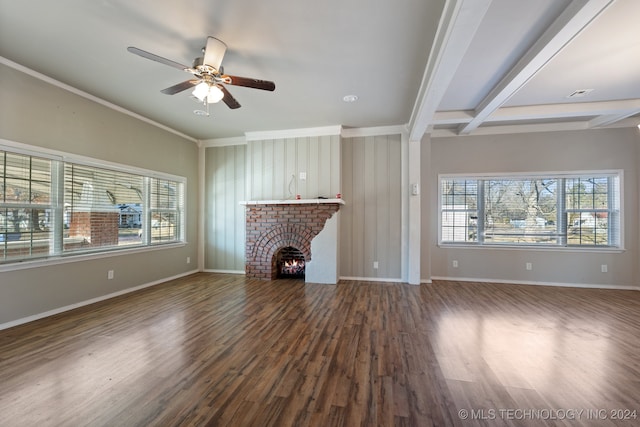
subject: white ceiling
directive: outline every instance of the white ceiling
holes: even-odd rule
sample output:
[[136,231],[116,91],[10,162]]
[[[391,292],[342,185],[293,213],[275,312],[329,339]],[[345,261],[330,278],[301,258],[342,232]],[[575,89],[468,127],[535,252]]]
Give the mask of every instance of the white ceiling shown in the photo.
[[[640,15],[640,0],[326,0],[322,2],[283,0],[187,0],[179,2],[166,0],[32,0],[28,1],[0,0],[0,54],[5,64],[41,74],[199,140],[241,136],[250,132],[342,125],[347,128],[407,125],[411,139],[419,139],[425,131],[440,136],[550,129],[580,129],[604,126],[631,126],[640,123],[640,26],[635,22]],[[208,35],[219,38],[229,46],[222,64],[228,74],[275,81],[277,90],[269,92],[235,86],[226,86],[243,107],[232,111],[222,103],[211,105],[211,117],[196,116],[193,111],[201,108],[187,91],[169,97],[159,91],[191,77],[185,72],[126,52],[130,45],[189,66],[200,53]],[[583,97],[567,98],[574,90],[594,89]],[[344,103],[343,96],[357,94],[358,102]]]

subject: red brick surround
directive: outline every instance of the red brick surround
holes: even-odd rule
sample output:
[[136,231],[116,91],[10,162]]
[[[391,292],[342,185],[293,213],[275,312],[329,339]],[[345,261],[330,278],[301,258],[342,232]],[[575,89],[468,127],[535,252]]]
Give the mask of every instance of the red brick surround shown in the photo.
[[322,231],[326,222],[340,207],[340,203],[312,203],[278,204],[254,204],[246,206],[246,264],[245,269],[247,278],[258,278],[272,280],[277,277],[277,272],[275,255],[281,249],[288,246],[294,247],[303,253],[306,262],[311,261],[311,240]]

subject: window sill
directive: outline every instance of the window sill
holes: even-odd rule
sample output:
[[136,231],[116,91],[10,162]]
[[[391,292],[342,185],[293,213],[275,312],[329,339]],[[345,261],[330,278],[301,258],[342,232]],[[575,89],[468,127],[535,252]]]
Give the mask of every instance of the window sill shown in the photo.
[[603,247],[593,247],[555,246],[513,245],[486,245],[488,244],[481,245],[467,244],[463,243],[459,244],[451,243],[439,243],[436,247],[444,249],[471,249],[494,250],[516,250],[535,251],[558,252],[570,252],[593,253],[623,253],[627,250],[625,248]]

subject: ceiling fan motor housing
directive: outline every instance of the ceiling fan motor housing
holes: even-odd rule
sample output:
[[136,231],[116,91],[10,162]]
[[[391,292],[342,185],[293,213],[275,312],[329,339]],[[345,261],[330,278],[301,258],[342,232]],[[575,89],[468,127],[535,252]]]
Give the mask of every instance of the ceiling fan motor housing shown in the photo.
[[198,73],[205,75],[209,74],[211,75],[215,75],[220,73],[220,71],[212,66],[204,63],[204,57],[199,57],[194,59],[192,67],[193,69],[197,70]]

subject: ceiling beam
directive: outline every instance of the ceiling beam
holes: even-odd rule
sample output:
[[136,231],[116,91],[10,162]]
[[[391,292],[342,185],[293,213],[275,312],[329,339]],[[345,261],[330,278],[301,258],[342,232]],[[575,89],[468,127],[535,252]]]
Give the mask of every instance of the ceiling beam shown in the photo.
[[[542,123],[530,123],[506,125],[488,125],[480,128],[473,132],[472,136],[527,133],[538,132],[552,132],[565,131],[586,130],[594,128],[586,121],[566,121],[564,122]],[[605,127],[610,128],[634,128],[640,125],[640,117],[636,116],[632,116],[615,122]],[[454,129],[433,129],[430,133],[431,138],[438,138],[461,137]]]
[[[555,118],[589,117],[606,117],[610,119],[607,124],[629,117],[640,112],[640,99],[627,99],[629,100],[551,104],[504,107],[498,109],[484,121],[487,123],[498,122],[536,120]],[[449,125],[470,123],[474,119],[473,112],[467,110],[445,111],[435,113],[431,125]],[[603,126],[604,120],[600,124],[595,118],[592,127]]]
[[492,0],[447,0],[440,21],[427,63],[418,95],[408,125],[409,141],[420,141],[431,124],[433,116],[458,68]]
[[481,102],[476,109],[474,118],[468,123],[460,127],[458,134],[468,134],[476,129],[492,114],[499,108],[565,47],[574,38],[580,33],[615,0],[573,0],[536,42],[508,73],[491,91]]
[[589,122],[590,127],[601,127],[609,125],[640,113],[640,108],[633,109],[627,110],[621,113],[616,114],[612,114],[602,115],[591,120]]

